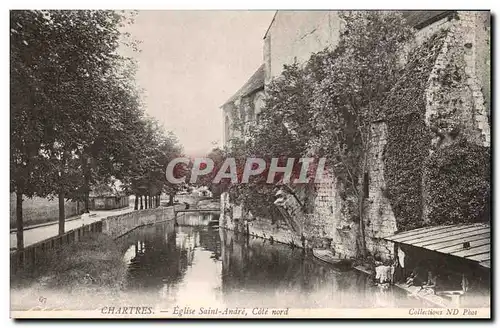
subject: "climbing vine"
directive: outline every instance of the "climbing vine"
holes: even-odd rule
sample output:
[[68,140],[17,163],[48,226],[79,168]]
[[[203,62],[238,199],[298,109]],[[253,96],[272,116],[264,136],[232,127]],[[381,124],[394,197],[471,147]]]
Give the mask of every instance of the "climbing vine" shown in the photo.
[[460,140],[449,146],[438,149],[425,162],[425,184],[428,191],[428,217],[431,224],[470,223],[489,220],[490,212],[490,155],[489,148],[467,142],[466,138],[461,138]]
[[423,201],[422,196],[423,162],[428,155],[431,145],[431,133],[425,122],[425,92],[428,80],[438,54],[443,44],[446,32],[445,31],[436,34],[423,44],[412,51],[401,77],[391,92],[385,104],[383,113],[388,127],[388,140],[385,148],[384,159],[385,167],[384,174],[387,185],[387,193],[397,222],[398,230],[410,230],[423,225],[422,216]]

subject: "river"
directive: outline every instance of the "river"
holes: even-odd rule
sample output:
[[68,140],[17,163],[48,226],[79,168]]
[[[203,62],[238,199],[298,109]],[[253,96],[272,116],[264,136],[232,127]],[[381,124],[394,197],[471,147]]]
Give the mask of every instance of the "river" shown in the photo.
[[277,243],[271,244],[269,240],[239,234],[223,229],[214,229],[206,225],[212,214],[201,215],[193,213],[181,220],[179,226],[175,226],[171,222],[140,228],[128,234],[125,238],[129,246],[124,258],[128,266],[127,290],[134,294],[148,295],[164,308],[170,308],[176,305],[230,307],[313,308],[422,307],[421,302],[396,289],[385,290],[372,284],[366,274],[356,271],[338,271],[333,267],[314,258],[300,249]]
[[229,307],[252,308],[270,308],[333,309],[390,308],[401,307],[405,308],[424,307],[421,301],[409,297],[398,288],[382,289],[373,285],[367,275],[356,270],[338,271],[333,267],[318,260],[300,249],[277,243],[272,244],[269,240],[239,234],[223,229],[211,228],[208,223],[214,214],[189,213],[178,219],[178,226],[172,221],[137,228],[117,240],[123,250],[122,260],[126,268],[125,282],[119,291],[102,288],[90,291],[84,288],[70,291],[45,287],[40,283],[11,290],[11,309],[16,310],[53,310],[57,309],[78,310],[101,310],[106,307],[147,306],[159,311],[168,311],[165,315],[172,315],[176,306],[208,309]]

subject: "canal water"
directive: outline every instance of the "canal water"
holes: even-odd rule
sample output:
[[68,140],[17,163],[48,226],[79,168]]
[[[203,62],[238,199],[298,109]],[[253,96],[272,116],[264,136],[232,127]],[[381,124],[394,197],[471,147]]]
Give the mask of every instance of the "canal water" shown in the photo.
[[126,272],[125,280],[119,289],[72,289],[50,288],[44,285],[42,276],[37,284],[11,289],[11,310],[100,310],[112,307],[145,306],[167,311],[166,315],[172,315],[175,307],[209,308],[297,308],[306,309],[337,308],[407,308],[426,307],[420,300],[409,297],[397,288],[383,289],[372,285],[368,276],[355,270],[339,271],[306,253],[301,249],[255,237],[238,234],[228,230],[209,227],[209,222],[215,214],[190,213],[178,218],[178,226],[172,221],[137,228],[117,240],[123,251],[122,259]]
[[152,303],[162,308],[171,308],[175,306],[208,307],[225,307],[315,308],[420,307],[424,306],[419,300],[409,297],[398,289],[383,289],[372,285],[367,275],[355,270],[343,272],[306,254],[300,249],[277,243],[271,244],[268,240],[239,234],[223,229],[213,228],[207,225],[213,214],[192,213],[180,218],[176,227],[173,222],[168,222],[140,228],[123,237],[123,242],[128,246],[123,259],[128,267],[126,288],[127,294],[134,295],[135,300],[141,299],[144,303]]

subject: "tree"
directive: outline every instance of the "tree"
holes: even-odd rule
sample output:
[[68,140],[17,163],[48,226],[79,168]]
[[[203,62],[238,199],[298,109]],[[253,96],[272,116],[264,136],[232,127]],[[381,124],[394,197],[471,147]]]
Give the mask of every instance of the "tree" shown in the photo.
[[[171,133],[166,133],[163,127],[154,119],[146,116],[138,118],[131,133],[133,137],[130,146],[129,161],[126,166],[123,177],[123,181],[128,192],[136,194],[136,199],[140,199],[140,209],[143,209],[142,197],[145,197],[145,202],[146,208],[151,206],[151,197],[159,206],[159,197],[162,191],[164,191],[169,194],[172,202],[175,194],[181,186],[168,183],[166,179],[166,168],[169,162],[176,157],[182,157],[182,149],[179,144],[177,138]],[[135,206],[139,209],[138,201]]]
[[60,233],[64,233],[64,198],[82,198],[82,193],[87,195],[94,176],[99,176],[100,182],[119,174],[126,160],[128,132],[124,130],[129,119],[140,114],[138,95],[132,82],[134,76],[123,69],[128,60],[116,53],[123,37],[119,30],[122,25],[132,22],[132,18],[114,11],[76,10],[55,11],[11,11],[11,188],[18,196],[18,247],[22,249],[22,195],[58,195],[60,203]]
[[[92,169],[87,166],[93,160],[97,165],[101,182],[108,179],[112,176],[117,154],[116,148],[119,143],[127,140],[119,137],[124,127],[121,119],[129,108],[124,100],[129,100],[127,93],[135,94],[127,88],[129,80],[120,76],[120,65],[125,59],[115,54],[120,42],[120,34],[119,27],[127,18],[114,11],[45,11],[43,13],[49,27],[49,46],[46,55],[55,59],[46,63],[40,73],[45,79],[47,94],[53,102],[47,110],[48,121],[44,124],[53,128],[44,137],[44,147],[54,165],[52,194],[57,194],[60,202],[59,229],[60,234],[64,233],[64,201],[74,189],[83,189],[87,200]],[[78,181],[71,177],[77,173],[73,170],[79,170],[86,179]],[[81,164],[77,167],[68,165],[69,160]],[[103,155],[108,158],[101,161]],[[83,184],[83,188],[77,187]]]
[[44,92],[42,79],[37,73],[37,67],[47,36],[43,33],[45,21],[41,12],[37,11],[10,11],[10,36],[11,40],[10,55],[10,96],[11,102],[10,113],[11,117],[10,126],[11,133],[10,142],[10,191],[16,193],[16,212],[17,248],[22,249],[24,245],[23,230],[22,208],[23,196],[31,197],[36,194],[46,194],[46,184],[45,175],[39,174],[51,165],[39,154],[46,131],[44,124],[44,108],[50,104],[50,100]]
[[312,67],[317,68],[319,60],[320,78],[316,84],[313,103],[315,110],[312,116],[314,124],[320,132],[316,143],[321,153],[328,157],[335,175],[346,188],[347,192],[357,198],[357,213],[361,235],[361,250],[363,257],[366,251],[364,231],[364,191],[367,178],[367,157],[370,146],[372,122],[379,118],[382,103],[390,90],[397,82],[402,68],[400,55],[404,46],[413,36],[413,30],[404,20],[401,14],[396,12],[358,11],[340,13],[344,25],[339,44],[333,51],[325,52],[312,59]]

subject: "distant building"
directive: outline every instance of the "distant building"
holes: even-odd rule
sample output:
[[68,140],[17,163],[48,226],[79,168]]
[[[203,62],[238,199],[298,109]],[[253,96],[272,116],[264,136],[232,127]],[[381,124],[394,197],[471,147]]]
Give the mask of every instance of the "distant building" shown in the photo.
[[101,185],[97,186],[90,192],[89,207],[90,210],[105,210],[116,209],[130,206],[129,205],[129,197],[121,189],[122,183],[117,180],[111,185]]
[[[228,145],[229,141],[233,138],[240,138],[244,136],[250,127],[256,120],[264,104],[264,92],[265,66],[263,63],[243,86],[229,99],[222,106],[224,125],[224,134],[223,141],[224,145]],[[241,129],[234,126],[236,122],[243,122]]]

